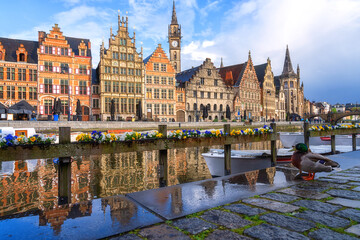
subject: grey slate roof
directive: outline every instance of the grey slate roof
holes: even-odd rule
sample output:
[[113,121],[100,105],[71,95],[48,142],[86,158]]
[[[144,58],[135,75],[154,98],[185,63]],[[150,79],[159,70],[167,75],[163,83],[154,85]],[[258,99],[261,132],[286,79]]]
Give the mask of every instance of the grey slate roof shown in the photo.
[[98,71],[99,67],[99,65],[96,69],[92,69],[92,85],[98,85],[100,84]]
[[281,76],[284,77],[293,77],[297,76],[294,71],[292,65],[289,52],[288,46],[287,45],[285,59],[284,64],[283,71]]
[[32,41],[15,39],[3,38],[0,37],[0,41],[6,51],[5,57],[5,61],[13,62],[17,62],[17,57],[16,52],[17,50],[20,46],[20,44],[23,44],[27,52],[28,52],[28,56],[27,63],[31,63],[36,64],[38,63],[38,59],[37,50],[38,46],[39,46],[37,41]]
[[146,65],[150,59],[153,54],[152,52],[148,57],[143,60],[144,64]]
[[[69,37],[65,37],[65,38],[72,49],[72,50],[75,54],[75,55],[79,56],[79,51],[78,47],[80,44],[82,40],[83,40],[87,47],[90,41],[89,39],[85,39]],[[87,50],[87,54],[85,54],[89,57],[91,57],[91,49],[88,48]]]
[[260,84],[260,87],[263,88],[263,84],[264,80],[265,72],[267,64],[268,63],[265,63],[260,65],[254,66],[257,77]]
[[276,93],[278,94],[280,89],[280,76],[274,76],[274,84],[276,89]]
[[179,72],[176,76],[176,82],[177,82],[179,87],[184,87],[185,82],[189,81],[192,77],[197,72],[200,67],[201,66],[197,66],[190,69]]

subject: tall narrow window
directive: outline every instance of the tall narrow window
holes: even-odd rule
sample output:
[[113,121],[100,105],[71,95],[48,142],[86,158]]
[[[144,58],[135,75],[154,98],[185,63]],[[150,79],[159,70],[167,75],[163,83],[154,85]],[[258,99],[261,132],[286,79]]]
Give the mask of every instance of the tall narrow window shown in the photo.
[[61,80],[61,94],[68,94],[69,86],[68,80]]
[[21,81],[26,81],[26,69],[20,69],[19,67],[18,72],[18,80]]
[[113,92],[118,93],[119,91],[119,82],[113,82]]
[[52,113],[52,108],[53,106],[52,102],[54,101],[50,100],[44,100],[44,106],[45,110],[44,108],[45,115],[51,115]]
[[18,99],[22,99],[25,100],[26,98],[26,87],[18,87]]
[[79,73],[84,75],[87,74],[87,70],[86,72],[87,68],[86,70],[86,65],[80,65],[79,68]]
[[2,67],[0,67],[0,80],[3,80],[4,78],[4,68]]
[[134,113],[135,112],[135,108],[134,99],[129,99],[129,111],[130,113]]
[[53,71],[53,67],[52,62],[45,62],[45,71],[52,72]]
[[121,93],[126,93],[127,91],[127,86],[125,82],[121,82]]
[[135,89],[137,94],[138,94],[142,92],[142,88],[140,83],[136,83],[136,89]]
[[85,95],[87,94],[86,87],[87,89],[86,81],[79,81],[79,94],[81,95]]
[[153,70],[155,71],[159,71],[159,63],[154,63],[153,66]]
[[127,112],[127,99],[125,98],[121,98],[121,112],[123,113]]
[[2,86],[0,86],[0,99],[4,99],[4,87]]
[[44,79],[44,85],[45,87],[44,92],[47,93],[52,93],[53,91],[52,79]]

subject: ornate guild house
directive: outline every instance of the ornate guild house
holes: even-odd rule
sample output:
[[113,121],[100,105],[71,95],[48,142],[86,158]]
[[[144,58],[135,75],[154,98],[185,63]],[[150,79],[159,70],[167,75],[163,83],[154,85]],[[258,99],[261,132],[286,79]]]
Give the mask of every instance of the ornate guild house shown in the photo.
[[111,116],[111,101],[114,100],[115,106],[115,120],[128,120],[134,119],[137,115],[137,108],[144,109],[144,74],[143,53],[138,53],[136,50],[136,42],[135,31],[132,38],[129,36],[128,25],[128,17],[124,18],[125,17],[120,18],[120,13],[118,16],[118,30],[116,34],[113,34],[111,27],[110,31],[109,46],[106,50],[103,42],[100,51],[100,62],[98,67],[100,86],[100,108],[102,120],[110,120]]

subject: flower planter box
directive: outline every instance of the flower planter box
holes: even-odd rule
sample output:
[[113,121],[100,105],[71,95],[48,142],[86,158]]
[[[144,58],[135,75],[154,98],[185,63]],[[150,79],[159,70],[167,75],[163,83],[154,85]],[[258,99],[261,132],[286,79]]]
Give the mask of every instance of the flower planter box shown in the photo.
[[233,136],[211,137],[190,138],[182,139],[171,138],[151,139],[145,139],[130,141],[122,141],[107,143],[73,143],[63,144],[41,145],[21,145],[4,148],[0,148],[0,161],[24,160],[31,159],[40,159],[64,157],[75,156],[85,156],[106,154],[128,152],[135,152],[172,149],[194,147],[222,145],[255,142],[270,141],[279,139],[279,134],[270,133],[272,134],[250,135]]

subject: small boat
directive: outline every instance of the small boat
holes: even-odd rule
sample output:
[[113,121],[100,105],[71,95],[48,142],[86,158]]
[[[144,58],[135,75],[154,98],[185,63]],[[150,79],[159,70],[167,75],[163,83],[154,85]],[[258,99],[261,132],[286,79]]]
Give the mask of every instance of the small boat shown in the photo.
[[0,138],[3,137],[4,137],[9,134],[11,134],[13,136],[19,136],[23,135],[27,137],[28,137],[32,136],[36,134],[36,132],[34,128],[22,128],[4,127],[0,127]]
[[327,136],[323,137],[321,137],[319,138],[323,141],[331,141],[331,137]]
[[[271,166],[271,154],[270,150],[231,150],[231,167],[232,173],[239,173],[261,169],[266,168]],[[224,153],[224,149],[212,149],[207,153],[202,154],[206,162],[212,176],[225,176]],[[292,148],[282,148],[277,150],[277,163],[287,163],[291,162],[291,158],[293,154]],[[311,152],[318,153],[324,155],[331,155],[331,145],[318,145],[316,146],[310,146]],[[343,146],[340,145],[335,147],[338,152],[348,152],[352,151],[352,146]]]

